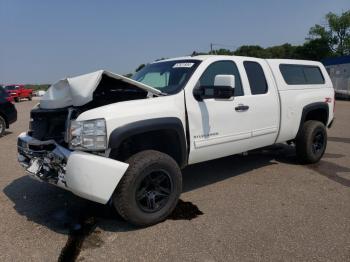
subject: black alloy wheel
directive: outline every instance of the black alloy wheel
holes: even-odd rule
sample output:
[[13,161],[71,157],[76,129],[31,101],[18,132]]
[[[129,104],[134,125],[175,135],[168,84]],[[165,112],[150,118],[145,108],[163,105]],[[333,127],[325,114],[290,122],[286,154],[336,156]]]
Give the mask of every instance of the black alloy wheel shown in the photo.
[[173,187],[171,179],[168,173],[164,170],[158,170],[160,171],[155,171],[145,176],[139,185],[135,195],[137,203],[142,210],[146,212],[151,213],[156,212],[161,209],[168,203],[169,197],[173,190]]
[[299,133],[296,138],[296,151],[299,161],[304,164],[308,164],[317,163],[322,157],[326,149],[327,143],[327,131],[325,126],[322,122],[313,120],[309,120],[303,124]]
[[130,165],[121,179],[112,197],[113,204],[117,211],[124,219],[132,224],[139,226],[149,226],[165,220],[168,215],[173,211],[177,203],[182,190],[182,175],[178,163],[170,156],[161,152],[153,150],[147,150],[136,153],[125,162]]
[[312,146],[312,150],[314,154],[317,154],[323,150],[324,146],[325,139],[324,134],[323,132],[319,131],[314,135]]

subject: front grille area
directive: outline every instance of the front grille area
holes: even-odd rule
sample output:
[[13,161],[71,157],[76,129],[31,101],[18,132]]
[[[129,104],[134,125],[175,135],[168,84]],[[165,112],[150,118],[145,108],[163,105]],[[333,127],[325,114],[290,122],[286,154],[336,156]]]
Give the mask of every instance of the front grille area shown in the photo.
[[66,124],[68,112],[68,108],[60,109],[54,109],[50,110],[46,109],[34,108],[31,112],[31,116],[30,129],[28,133],[32,137],[41,141],[50,140],[55,140],[59,144],[65,144],[64,140],[66,129]]

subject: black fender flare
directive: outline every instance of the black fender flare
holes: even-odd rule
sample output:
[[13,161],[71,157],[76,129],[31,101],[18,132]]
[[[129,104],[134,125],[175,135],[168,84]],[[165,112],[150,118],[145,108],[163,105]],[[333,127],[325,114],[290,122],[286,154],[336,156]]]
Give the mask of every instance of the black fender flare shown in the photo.
[[162,118],[158,118],[142,120],[134,122],[121,126],[117,128],[112,131],[109,137],[109,148],[112,149],[118,148],[125,139],[135,135],[153,131],[170,130],[175,131],[179,139],[180,153],[181,151],[180,162],[180,166],[183,167],[187,165],[187,158],[188,160],[187,151],[187,144],[186,140],[185,131],[182,122],[179,118],[173,117],[166,117]]
[[307,114],[312,111],[318,109],[324,109],[327,113],[327,117],[325,125],[327,125],[329,116],[329,107],[327,103],[325,102],[317,102],[309,104],[305,106],[304,106],[301,117],[299,127],[297,134],[297,136],[300,132],[302,127],[302,125],[305,121]]

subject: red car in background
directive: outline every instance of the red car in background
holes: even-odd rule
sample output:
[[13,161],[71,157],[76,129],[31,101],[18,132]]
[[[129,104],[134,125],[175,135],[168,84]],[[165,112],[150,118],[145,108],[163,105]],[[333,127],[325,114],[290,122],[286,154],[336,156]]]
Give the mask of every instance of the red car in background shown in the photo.
[[23,85],[18,85],[12,84],[14,85],[7,85],[4,87],[7,92],[12,99],[16,102],[18,102],[22,99],[25,98],[32,101],[33,91],[32,89],[28,89]]

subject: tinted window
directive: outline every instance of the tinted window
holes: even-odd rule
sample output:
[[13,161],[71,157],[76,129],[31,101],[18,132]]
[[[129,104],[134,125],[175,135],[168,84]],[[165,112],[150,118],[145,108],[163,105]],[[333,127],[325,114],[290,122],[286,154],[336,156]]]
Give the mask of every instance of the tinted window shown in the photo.
[[254,95],[267,93],[268,89],[267,82],[262,68],[259,63],[253,62],[249,62],[247,61],[243,63],[246,71],[250,86],[251,90],[251,93]]
[[310,84],[324,84],[324,79],[320,70],[318,67],[304,67],[304,72],[306,79],[307,83]]
[[206,86],[210,87],[214,86],[214,82],[216,74],[217,75],[231,75],[235,76],[235,96],[241,96],[243,95],[243,91],[240,76],[237,67],[235,63],[231,61],[218,61],[208,66],[208,67],[203,74],[200,79],[199,82],[201,86]]
[[319,67],[315,66],[299,65],[293,65],[281,64],[280,66],[280,70],[284,79],[288,85],[296,85],[317,84],[324,84],[324,79]]

